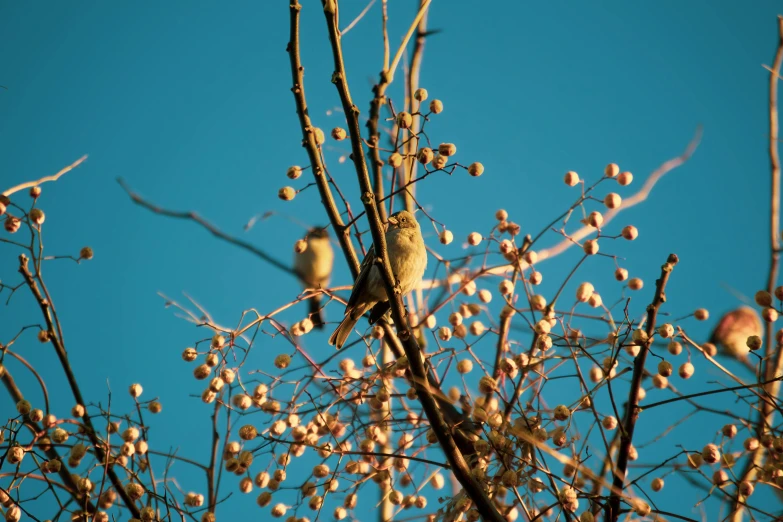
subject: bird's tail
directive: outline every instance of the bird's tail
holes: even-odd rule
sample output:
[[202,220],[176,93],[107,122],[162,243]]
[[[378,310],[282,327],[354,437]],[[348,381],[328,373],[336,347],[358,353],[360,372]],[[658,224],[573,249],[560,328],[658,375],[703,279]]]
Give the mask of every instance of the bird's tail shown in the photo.
[[329,344],[334,346],[338,349],[342,348],[342,347],[349,336],[361,315],[353,319],[352,314],[348,313],[344,317],[339,326],[334,331],[329,340]]
[[323,330],[325,323],[324,319],[325,313],[321,306],[321,295],[316,295],[308,300],[309,314],[311,320],[315,329]]

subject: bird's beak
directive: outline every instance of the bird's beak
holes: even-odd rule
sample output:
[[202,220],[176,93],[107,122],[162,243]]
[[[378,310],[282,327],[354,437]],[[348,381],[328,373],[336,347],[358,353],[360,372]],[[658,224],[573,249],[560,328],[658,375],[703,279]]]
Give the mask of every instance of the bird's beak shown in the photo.
[[396,226],[398,223],[397,219],[393,217],[389,217],[388,219],[388,223],[389,223]]

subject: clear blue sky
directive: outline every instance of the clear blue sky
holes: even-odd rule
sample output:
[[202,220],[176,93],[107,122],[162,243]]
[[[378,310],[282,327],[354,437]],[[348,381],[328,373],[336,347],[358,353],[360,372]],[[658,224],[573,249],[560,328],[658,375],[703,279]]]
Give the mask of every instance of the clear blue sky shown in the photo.
[[[146,197],[169,208],[196,210],[223,228],[287,261],[301,228],[278,215],[245,233],[242,225],[258,212],[275,211],[311,225],[326,221],[315,191],[304,192],[292,205],[276,199],[288,165],[306,163],[290,88],[287,2],[143,2],[5,2],[0,5],[0,83],[9,89],[0,91],[0,185],[7,186],[52,173],[86,153],[89,161],[56,184],[44,185],[45,241],[49,253],[75,253],[83,245],[93,246],[96,259],[79,267],[65,262],[50,264],[46,275],[63,322],[69,352],[88,398],[105,403],[108,383],[120,408],[128,383],[142,381],[148,396],[160,396],[165,409],[152,434],[166,446],[179,439],[182,455],[205,455],[207,408],[187,395],[201,391],[180,359],[182,349],[204,336],[164,307],[158,291],[180,300],[186,291],[209,309],[220,323],[233,324],[243,309],[272,310],[297,292],[297,282],[244,252],[221,243],[191,223],[163,219],[132,205],[114,179],[120,176]],[[681,260],[669,287],[670,310],[678,316],[704,305],[716,316],[740,303],[725,286],[749,296],[763,284],[767,263],[767,71],[776,43],[777,2],[507,2],[480,8],[478,2],[434,0],[428,25],[444,31],[429,39],[420,83],[447,106],[431,125],[436,140],[458,143],[460,161],[483,161],[487,172],[479,180],[460,175],[418,188],[432,213],[462,238],[470,231],[489,229],[495,208],[506,207],[525,232],[536,232],[575,198],[562,184],[562,173],[572,169],[594,181],[610,160],[635,173],[638,186],[661,162],[682,152],[700,123],[705,128],[702,143],[691,161],[662,180],[646,204],[624,214],[618,221],[636,224],[641,235],[632,247],[618,244],[614,252],[627,258],[626,266],[651,285],[668,252],[676,252]],[[342,123],[326,112],[338,105],[320,2],[307,0],[302,14],[307,96],[315,124],[327,129]],[[371,85],[381,68],[380,5],[375,5],[366,18],[343,39],[349,76],[356,104],[366,113]],[[19,325],[38,321],[20,295],[11,307],[0,307],[0,340],[8,339]],[[418,2],[391,2],[392,43],[398,42]],[[51,352],[30,340],[21,348],[59,388]],[[544,267],[549,293],[576,258],[566,256]],[[334,177],[354,196],[354,173],[336,161],[339,150],[329,156]],[[15,252],[2,246],[0,280],[16,284]],[[581,272],[586,279],[606,280],[612,267],[598,260]],[[343,1],[343,27],[366,5],[366,1]],[[334,282],[347,285],[350,275],[339,258]],[[69,409],[72,400],[58,393],[55,403]],[[244,498],[229,509],[243,509],[253,501]],[[690,325],[692,332],[705,336],[705,325]],[[447,255],[460,255],[456,240]]]

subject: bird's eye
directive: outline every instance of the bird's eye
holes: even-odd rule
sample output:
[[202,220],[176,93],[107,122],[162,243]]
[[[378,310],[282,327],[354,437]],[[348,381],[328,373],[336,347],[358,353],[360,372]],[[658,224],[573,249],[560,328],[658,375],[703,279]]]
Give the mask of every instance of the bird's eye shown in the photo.
[[403,217],[402,219],[401,217],[401,222],[404,223],[407,221],[407,218]]

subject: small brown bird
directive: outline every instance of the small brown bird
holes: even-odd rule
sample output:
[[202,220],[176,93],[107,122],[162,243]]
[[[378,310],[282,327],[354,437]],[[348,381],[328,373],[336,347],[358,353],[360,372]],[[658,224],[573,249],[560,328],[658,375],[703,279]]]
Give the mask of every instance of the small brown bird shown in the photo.
[[[334,254],[327,230],[321,227],[315,227],[310,229],[306,237],[306,248],[300,253],[294,253],[294,270],[302,282],[304,288],[310,289],[326,288],[330,281],[333,266]],[[321,295],[317,294],[308,300],[310,318],[315,328],[324,329],[324,312],[321,306]]]
[[[407,211],[400,211],[389,217],[385,238],[392,271],[404,295],[416,288],[421,280],[426,269],[427,261],[427,254],[420,227],[413,214]],[[363,315],[377,304],[388,301],[381,273],[375,262],[375,248],[371,246],[362,264],[346,306],[345,317],[329,339],[329,344],[335,345],[338,349],[342,347],[356,324]]]
[[713,330],[710,341],[718,347],[721,353],[742,361],[747,360],[747,355],[750,351],[747,345],[747,339],[751,336],[763,336],[763,328],[761,320],[757,312],[749,306],[742,306],[723,315]]

